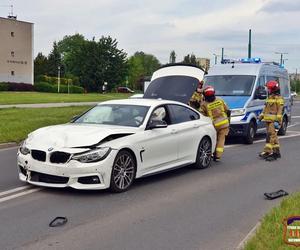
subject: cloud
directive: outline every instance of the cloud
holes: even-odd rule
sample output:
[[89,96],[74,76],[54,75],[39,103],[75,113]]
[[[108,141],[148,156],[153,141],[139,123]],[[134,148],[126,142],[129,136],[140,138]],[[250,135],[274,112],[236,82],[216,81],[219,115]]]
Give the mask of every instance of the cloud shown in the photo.
[[296,0],[274,0],[266,3],[261,9],[261,11],[268,13],[274,13],[291,12],[299,12],[300,10],[300,2]]

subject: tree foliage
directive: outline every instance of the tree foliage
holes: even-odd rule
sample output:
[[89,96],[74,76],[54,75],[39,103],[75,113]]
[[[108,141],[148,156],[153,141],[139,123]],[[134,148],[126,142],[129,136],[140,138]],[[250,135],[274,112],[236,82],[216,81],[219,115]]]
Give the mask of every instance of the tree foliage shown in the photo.
[[147,54],[141,51],[142,52],[135,52],[135,54],[129,58],[128,63],[128,78],[129,86],[134,89],[142,89],[142,85],[145,77],[149,77],[152,76],[153,72],[157,70],[161,65],[158,59],[154,56],[150,54]]
[[172,50],[170,54],[169,63],[176,63],[176,54],[174,50]]
[[183,60],[183,63],[187,64],[194,65],[198,66],[197,59],[196,61],[196,56],[193,54],[189,55],[191,54],[189,54],[185,56]]
[[54,42],[52,50],[47,59],[47,72],[41,72],[50,76],[57,76],[58,66],[61,66],[61,76],[65,76],[69,78],[79,77],[79,84],[89,91],[99,91],[104,82],[108,82],[108,90],[112,89],[117,85],[124,83],[127,73],[128,68],[126,56],[128,55],[122,50],[118,49],[118,44],[117,40],[110,37],[111,36],[106,37],[102,36],[97,42],[94,37],[92,40],[87,40],[81,34],[77,34],[70,36],[66,36],[60,41],[58,43]]
[[40,54],[39,52],[34,60],[34,72],[35,78],[39,76],[40,75],[44,75],[48,73],[48,60],[46,56],[44,56],[40,51]]

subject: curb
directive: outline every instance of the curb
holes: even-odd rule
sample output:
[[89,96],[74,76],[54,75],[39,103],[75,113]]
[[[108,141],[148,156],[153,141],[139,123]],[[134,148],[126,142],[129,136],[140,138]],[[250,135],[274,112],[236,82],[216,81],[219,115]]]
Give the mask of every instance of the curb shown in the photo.
[[4,149],[13,147],[17,147],[18,145],[18,143],[12,142],[8,143],[6,143],[0,144],[0,149]]
[[237,250],[243,250],[248,241],[252,238],[261,224],[260,220],[250,231],[246,236],[239,244],[236,249]]

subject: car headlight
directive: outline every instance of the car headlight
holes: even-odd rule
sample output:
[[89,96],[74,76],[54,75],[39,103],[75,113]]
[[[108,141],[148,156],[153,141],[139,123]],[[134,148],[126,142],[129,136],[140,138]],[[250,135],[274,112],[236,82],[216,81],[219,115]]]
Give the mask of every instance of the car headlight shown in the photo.
[[240,116],[245,115],[246,111],[245,109],[233,109],[231,110],[231,114],[232,118],[234,116]]
[[110,147],[102,147],[104,148],[99,148],[82,153],[77,154],[73,155],[72,160],[76,160],[83,163],[87,163],[96,162],[105,159],[108,155],[110,153],[111,149]]
[[25,145],[25,141],[23,141],[20,146],[19,150],[21,154],[26,155],[30,154],[30,149],[28,149]]

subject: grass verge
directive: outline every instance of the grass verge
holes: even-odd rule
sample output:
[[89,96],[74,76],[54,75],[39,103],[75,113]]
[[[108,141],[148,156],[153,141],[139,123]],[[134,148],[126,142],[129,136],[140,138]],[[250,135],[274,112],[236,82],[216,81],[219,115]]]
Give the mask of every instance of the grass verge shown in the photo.
[[274,208],[264,217],[260,227],[255,235],[245,246],[244,250],[285,250],[296,249],[296,247],[285,244],[283,238],[283,234],[284,230],[283,221],[286,218],[291,216],[300,215],[300,193],[291,195],[290,197],[284,199],[279,206]]
[[73,107],[51,108],[46,108],[20,109],[16,108],[8,109],[0,109],[0,143],[13,142],[19,142],[25,138],[26,138],[27,134],[41,127],[57,124],[65,123],[71,120],[72,117],[79,114],[83,112],[89,108],[88,106],[81,106],[79,107]]
[[118,93],[96,94],[98,93],[84,94],[62,94],[52,93],[30,92],[0,92],[0,104],[22,104],[45,103],[49,103],[72,102],[100,102],[113,99],[120,99],[127,98],[133,94]]

